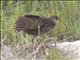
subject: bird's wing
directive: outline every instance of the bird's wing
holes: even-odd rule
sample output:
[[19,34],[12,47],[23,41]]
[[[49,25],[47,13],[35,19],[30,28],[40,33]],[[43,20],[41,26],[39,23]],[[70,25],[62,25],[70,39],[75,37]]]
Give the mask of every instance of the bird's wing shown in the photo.
[[33,30],[38,29],[38,26],[43,27],[41,26],[45,26],[46,21],[42,18],[39,16],[27,15],[25,16],[20,16],[16,22],[16,30],[20,30],[18,31],[23,30]]
[[25,28],[26,22],[26,18],[22,16],[19,16],[21,17],[17,17],[19,18],[17,19],[15,24],[16,24],[15,30],[16,29],[18,31],[23,30]]
[[37,29],[39,27],[37,26],[42,26],[43,25],[42,18],[41,18],[38,16],[34,16],[30,15],[32,16],[26,16],[26,20],[27,20],[25,27],[28,29]]

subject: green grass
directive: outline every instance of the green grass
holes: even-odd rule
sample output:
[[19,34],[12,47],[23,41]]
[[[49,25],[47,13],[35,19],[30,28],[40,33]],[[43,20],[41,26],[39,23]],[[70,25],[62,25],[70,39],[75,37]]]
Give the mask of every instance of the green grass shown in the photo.
[[1,1],[1,41],[4,41],[6,45],[13,46],[18,45],[16,44],[26,42],[30,40],[31,40],[31,36],[26,35],[28,36],[25,38],[23,37],[21,33],[18,33],[14,30],[15,26],[16,19],[20,16],[26,14],[30,14],[34,15],[45,16],[50,17],[48,16],[56,15],[60,17],[60,22],[57,30],[55,30],[59,33],[54,33],[54,30],[52,36],[52,37],[62,34],[63,34],[63,38],[64,37],[63,39],[67,38],[70,36],[72,36],[72,40],[73,39],[75,40],[80,39],[80,1],[18,1],[17,4],[15,0],[14,2],[13,0],[11,1]]

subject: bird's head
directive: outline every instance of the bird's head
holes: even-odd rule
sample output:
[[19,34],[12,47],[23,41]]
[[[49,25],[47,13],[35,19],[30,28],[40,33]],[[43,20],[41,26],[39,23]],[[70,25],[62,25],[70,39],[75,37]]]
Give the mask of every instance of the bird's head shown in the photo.
[[57,16],[53,16],[49,18],[53,23],[57,24],[59,21],[59,17]]

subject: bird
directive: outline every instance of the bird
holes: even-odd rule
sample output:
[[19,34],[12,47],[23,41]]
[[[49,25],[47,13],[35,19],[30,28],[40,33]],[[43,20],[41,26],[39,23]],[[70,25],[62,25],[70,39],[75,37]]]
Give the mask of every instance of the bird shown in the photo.
[[[37,16],[37,15],[23,15],[23,16],[20,16],[16,19],[16,22],[15,22],[15,28],[17,32],[23,31],[25,33],[29,34],[29,35],[32,35],[33,37],[31,41],[32,41],[32,45],[31,45],[32,47],[31,47],[33,50],[32,50],[34,52],[34,49],[36,51],[37,50],[38,51],[37,47],[39,47],[39,52],[37,52],[37,54],[40,52],[42,53],[42,50],[43,52],[46,51],[44,50],[45,49],[43,45],[41,45],[42,44],[41,42],[43,41],[38,39],[38,40],[37,39],[35,39],[36,37],[41,35],[41,36],[43,35],[46,33],[56,27],[57,24],[59,20],[59,17],[58,16],[45,17],[45,16]],[[35,54],[33,54],[33,57]],[[38,55],[36,55],[37,57]],[[29,48],[31,48],[29,47]],[[44,41],[44,40],[43,40]],[[39,46],[40,46],[40,47]],[[25,48],[26,49],[26,48]]]
[[22,16],[19,16],[17,20],[16,19],[15,27],[16,31],[19,31],[17,32],[23,31],[25,33],[36,36],[41,35],[46,33],[50,30],[54,28],[57,24],[57,22],[59,19],[59,17],[57,16],[52,16],[49,18],[43,16],[31,15],[26,15]]

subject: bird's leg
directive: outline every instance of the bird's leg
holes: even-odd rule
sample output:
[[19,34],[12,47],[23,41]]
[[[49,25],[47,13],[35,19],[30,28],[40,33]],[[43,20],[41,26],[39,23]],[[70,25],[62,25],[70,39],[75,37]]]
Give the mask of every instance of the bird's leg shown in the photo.
[[[36,37],[39,37],[40,33],[40,25],[38,25],[38,36]],[[33,40],[35,40],[35,36],[33,36],[32,43],[36,42]]]
[[[34,36],[32,40],[33,46],[33,52],[35,52],[37,45],[38,40],[34,38],[37,36]],[[38,25],[38,36],[36,37],[39,37],[40,33],[40,25]],[[37,55],[35,53],[33,56],[33,59],[36,59],[37,57]]]
[[38,37],[40,34],[40,25],[38,25]]

